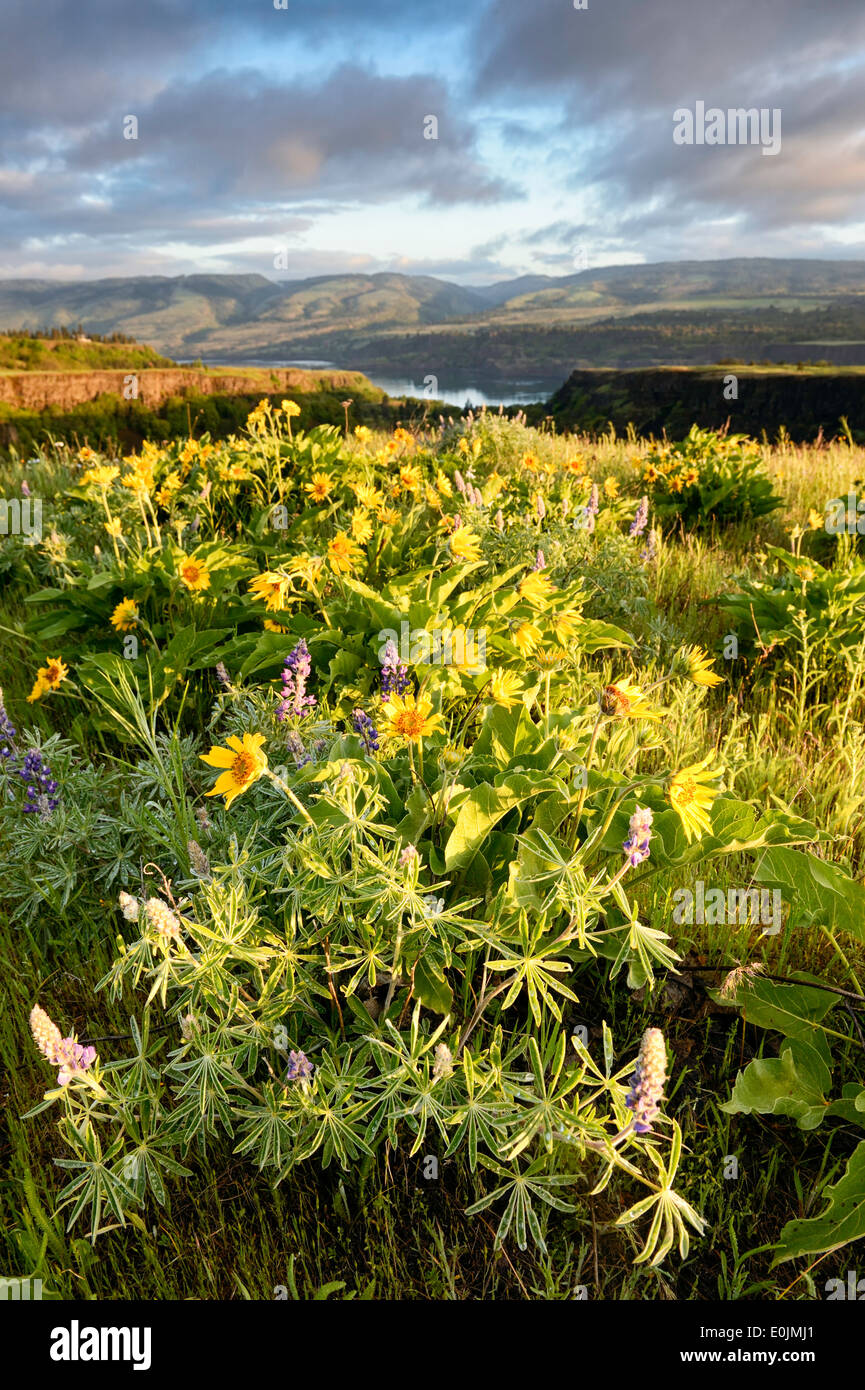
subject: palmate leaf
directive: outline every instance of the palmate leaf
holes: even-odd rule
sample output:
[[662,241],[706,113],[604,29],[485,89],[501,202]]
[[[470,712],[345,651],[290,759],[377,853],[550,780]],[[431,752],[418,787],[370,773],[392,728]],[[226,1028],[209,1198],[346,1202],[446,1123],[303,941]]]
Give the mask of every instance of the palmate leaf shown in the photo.
[[790,1259],[817,1254],[836,1249],[854,1240],[865,1237],[865,1139],[858,1145],[848,1162],[845,1172],[835,1184],[826,1188],[823,1194],[828,1202],[827,1208],[819,1217],[788,1222],[782,1230],[773,1263],[778,1264]]

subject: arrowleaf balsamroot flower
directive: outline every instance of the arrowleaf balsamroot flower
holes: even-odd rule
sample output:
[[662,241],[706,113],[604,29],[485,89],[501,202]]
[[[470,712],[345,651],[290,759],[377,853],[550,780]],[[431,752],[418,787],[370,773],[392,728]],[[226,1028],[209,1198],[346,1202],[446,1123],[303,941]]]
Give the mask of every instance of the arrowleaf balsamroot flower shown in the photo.
[[651,1131],[652,1123],[659,1111],[666,1075],[666,1047],[662,1031],[657,1028],[650,1028],[644,1033],[634,1073],[631,1079],[631,1089],[624,1104],[633,1112],[632,1130],[639,1135]]
[[288,593],[291,580],[286,576],[276,572],[266,571],[249,583],[249,592],[259,601],[264,600],[266,611],[279,611],[286,607]]
[[493,672],[488,688],[489,697],[497,704],[507,709],[512,708],[518,701],[522,693],[522,683],[520,677],[513,673],[497,667]]
[[210,587],[210,572],[204,564],[192,558],[183,558],[181,562],[179,572],[181,580],[185,587],[192,592],[200,592]]
[[361,551],[357,544],[345,532],[339,531],[328,544],[328,562],[332,570],[337,574],[348,573],[352,572],[361,557]]
[[404,738],[409,741],[418,741],[436,731],[441,723],[440,715],[431,713],[432,705],[428,697],[420,696],[417,700],[411,691],[404,696],[392,693],[383,708],[386,734]]
[[267,758],[262,749],[264,735],[260,733],[251,734],[246,732],[241,739],[234,735],[227,737],[228,748],[213,746],[208,755],[201,755],[201,760],[210,766],[223,770],[211,791],[207,792],[207,796],[224,795],[226,808],[230,806],[234,799],[245,792],[268,768]]
[[627,679],[620,679],[617,683],[606,686],[601,693],[600,700],[601,711],[605,716],[659,721],[662,713],[650,703],[639,687]]
[[718,791],[706,785],[717,780],[722,775],[722,769],[709,767],[714,755],[710,754],[699,763],[689,766],[674,774],[667,783],[666,792],[667,799],[679,815],[688,844],[695,838],[700,839],[704,832],[712,828],[708,812],[716,797]]
[[711,662],[705,650],[699,646],[688,646],[682,654],[687,667],[687,672],[690,679],[696,686],[713,687],[723,682],[724,678],[712,669]]
[[481,558],[479,539],[471,529],[461,526],[452,535],[449,544],[451,553],[454,558],[466,562],[475,562]]
[[555,588],[549,578],[537,571],[532,571],[519,582],[517,589],[520,598],[525,599],[532,607],[543,607]]
[[138,622],[139,614],[138,603],[133,599],[125,598],[117,604],[110,618],[111,625],[118,631],[129,632],[133,630]]
[[333,478],[325,473],[317,472],[312,475],[311,482],[304,484],[304,490],[309,496],[311,502],[318,503],[325,501],[333,490]]

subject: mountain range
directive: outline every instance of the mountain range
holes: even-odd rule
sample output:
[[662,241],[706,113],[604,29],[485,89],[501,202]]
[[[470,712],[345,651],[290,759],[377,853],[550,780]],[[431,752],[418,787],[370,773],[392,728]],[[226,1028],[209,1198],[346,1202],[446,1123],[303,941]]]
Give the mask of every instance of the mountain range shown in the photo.
[[256,274],[127,277],[74,282],[39,279],[0,279],[0,330],[81,324],[85,332],[122,332],[176,359],[231,363],[325,358],[345,367],[423,367],[439,359],[494,371],[533,366],[558,372],[579,365],[650,365],[665,362],[718,360],[718,354],[792,347],[851,346],[865,341],[865,262],[765,258],[661,263],[587,269],[565,276],[528,275],[486,286],[463,286],[433,277],[390,273],[334,275],[278,282]]

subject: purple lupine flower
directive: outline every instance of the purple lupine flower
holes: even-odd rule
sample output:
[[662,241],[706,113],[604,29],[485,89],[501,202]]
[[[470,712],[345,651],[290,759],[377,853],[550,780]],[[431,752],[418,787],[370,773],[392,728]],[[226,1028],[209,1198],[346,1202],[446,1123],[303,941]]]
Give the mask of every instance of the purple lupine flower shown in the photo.
[[401,696],[411,684],[407,666],[400,661],[398,649],[394,641],[390,639],[386,644],[380,656],[381,668],[381,688],[382,698],[385,702],[390,694],[394,693]]
[[545,503],[543,497],[539,494],[536,500],[536,508],[538,519],[542,521],[545,519],[546,513]]
[[465,481],[459,469],[456,469],[454,473],[454,484],[461,495],[466,495],[467,490]]
[[504,520],[502,510],[498,509],[495,516],[495,525],[501,533],[504,529]]
[[359,734],[365,751],[371,755],[379,749],[379,734],[371,718],[363,710],[355,709],[352,715],[355,732]]
[[635,1134],[643,1134],[651,1130],[653,1120],[658,1115],[666,1074],[666,1049],[663,1034],[659,1028],[650,1028],[644,1033],[636,1066],[631,1081],[631,1089],[625,1101],[626,1106],[633,1111],[634,1117],[632,1123]]
[[15,756],[14,740],[16,735],[16,729],[12,724],[5,707],[3,693],[0,689],[0,757],[7,759]]
[[627,856],[629,865],[635,867],[645,860],[649,858],[653,816],[651,809],[638,807],[629,822],[629,837],[623,843],[623,850]]
[[655,530],[651,530],[647,543],[640,553],[640,560],[644,563],[651,563],[656,558],[657,550],[656,535]]
[[286,745],[288,750],[293,756],[296,767],[300,768],[307,765],[312,762],[312,755],[306,751],[303,741],[298,733],[294,730],[289,732]]
[[31,490],[29,484],[26,479],[21,481],[21,490],[22,494],[25,498],[29,498],[31,495]]
[[634,537],[641,536],[648,522],[648,497],[643,495],[629,530],[629,536]]
[[221,685],[225,688],[230,688],[231,684],[231,679],[224,663],[218,662],[215,668],[215,673]]
[[583,524],[586,530],[593,532],[595,528],[595,521],[599,508],[599,491],[597,485],[593,483],[589,501],[583,510]]
[[544,570],[546,567],[546,561],[544,552],[542,549],[538,549],[535,562],[532,568],[532,572],[538,572]]
[[286,1080],[305,1080],[312,1076],[314,1067],[303,1051],[290,1050],[289,1055],[289,1063],[285,1073]]
[[316,705],[316,698],[306,694],[306,684],[311,672],[311,659],[305,640],[301,639],[285,659],[282,675],[282,697],[275,712],[278,720],[282,721],[288,716],[295,718],[302,716],[307,709]]
[[31,1012],[29,1021],[32,1035],[37,1048],[51,1065],[59,1067],[58,1084],[66,1085],[73,1075],[87,1070],[96,1058],[96,1047],[80,1045],[74,1035],[62,1038],[59,1029],[42,1008],[36,1004]]
[[32,749],[26,754],[18,774],[26,784],[24,813],[38,813],[42,819],[48,819],[58,804],[58,799],[55,794],[58,789],[58,783],[53,779],[50,768],[38,749]]

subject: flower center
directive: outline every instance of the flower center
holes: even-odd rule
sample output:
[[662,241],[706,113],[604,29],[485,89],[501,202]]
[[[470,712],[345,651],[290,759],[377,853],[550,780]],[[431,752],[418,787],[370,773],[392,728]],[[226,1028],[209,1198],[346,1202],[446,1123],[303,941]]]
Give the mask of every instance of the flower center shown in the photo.
[[408,738],[418,738],[422,732],[424,724],[423,716],[416,710],[407,710],[400,713],[395,722],[396,729],[399,733]]
[[681,781],[676,783],[672,789],[671,798],[676,805],[683,806],[689,805],[695,799],[696,789],[696,784],[693,778],[689,777]]
[[233,763],[231,769],[232,775],[236,783],[241,786],[246,785],[251,779],[255,770],[254,758],[245,750],[238,754]]

